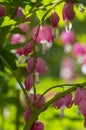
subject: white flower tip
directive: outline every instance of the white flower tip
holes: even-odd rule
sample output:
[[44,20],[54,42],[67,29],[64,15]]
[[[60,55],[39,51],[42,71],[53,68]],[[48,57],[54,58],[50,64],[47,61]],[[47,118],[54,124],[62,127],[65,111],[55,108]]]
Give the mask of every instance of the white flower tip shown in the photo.
[[66,20],[65,27],[66,32],[69,33],[71,31],[72,27],[72,23],[68,20]]

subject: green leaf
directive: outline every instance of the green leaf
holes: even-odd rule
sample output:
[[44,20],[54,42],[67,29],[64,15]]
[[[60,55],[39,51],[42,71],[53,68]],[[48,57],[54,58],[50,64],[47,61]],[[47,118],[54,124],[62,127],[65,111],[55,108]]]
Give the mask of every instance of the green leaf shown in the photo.
[[5,39],[6,41],[6,36],[9,32],[11,26],[6,26],[4,27],[0,27],[0,44],[4,44]]
[[46,12],[45,10],[38,10],[36,13],[38,18],[39,18],[40,21]]
[[1,54],[2,56],[11,67],[14,71],[15,70],[17,69],[16,63],[15,59],[16,61],[16,56],[14,54],[7,50],[3,50],[2,52],[1,50]]
[[19,43],[17,44],[13,44],[5,46],[4,48],[7,50],[17,49],[25,45],[20,43]]
[[1,37],[7,35],[9,32],[9,30],[11,26],[7,26],[3,27],[0,27],[0,35]]
[[1,26],[0,24],[1,27],[8,26],[16,24],[16,21],[12,19],[9,19],[11,18],[7,16],[3,18],[0,20],[0,22]]

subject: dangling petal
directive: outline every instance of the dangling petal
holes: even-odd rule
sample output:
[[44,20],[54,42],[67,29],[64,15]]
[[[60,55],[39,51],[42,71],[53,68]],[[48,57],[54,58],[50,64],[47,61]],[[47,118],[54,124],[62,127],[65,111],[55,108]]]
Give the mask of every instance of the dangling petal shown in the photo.
[[45,54],[46,50],[46,42],[41,42],[42,46],[42,54]]
[[72,23],[68,20],[66,20],[65,25],[66,32],[70,33],[69,32],[71,31],[72,27]]
[[82,14],[84,12],[84,8],[82,4],[78,4],[79,9]]
[[33,73],[35,74],[35,83],[37,83],[38,85],[39,81],[39,73],[37,72]]
[[18,64],[21,64],[25,62],[26,60],[26,56],[22,55],[18,57]]
[[64,115],[64,112],[65,106],[62,106],[60,110],[60,117],[61,119]]

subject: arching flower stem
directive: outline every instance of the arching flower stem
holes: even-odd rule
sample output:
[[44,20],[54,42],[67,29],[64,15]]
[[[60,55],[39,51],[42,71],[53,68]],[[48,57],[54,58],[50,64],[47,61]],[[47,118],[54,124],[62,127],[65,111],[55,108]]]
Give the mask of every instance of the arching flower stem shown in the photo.
[[[78,87],[84,88],[86,86],[86,82],[84,82],[80,84],[64,84],[51,87],[52,88],[60,87],[67,86],[73,86],[75,87],[70,87],[72,88],[66,90],[60,94],[58,95],[57,95],[48,101],[38,110],[34,110],[31,115],[30,117],[30,121],[29,119],[25,126],[23,130],[30,130],[31,126],[33,123],[37,118],[40,114],[41,113],[47,108],[54,102],[58,100],[69,93],[70,93],[76,90],[77,86]],[[45,93],[41,94],[44,95],[44,94]],[[48,91],[47,89],[46,91]],[[49,88],[49,90],[50,90],[50,89]]]

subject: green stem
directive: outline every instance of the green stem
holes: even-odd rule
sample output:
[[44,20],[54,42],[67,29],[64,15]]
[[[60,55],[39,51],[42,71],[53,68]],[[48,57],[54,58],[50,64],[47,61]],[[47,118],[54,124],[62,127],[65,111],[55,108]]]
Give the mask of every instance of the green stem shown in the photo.
[[30,109],[33,110],[33,107],[30,99],[28,95],[25,90],[23,85],[14,71],[3,57],[0,53],[0,57],[6,66],[11,72],[12,73],[19,84],[28,102]]

